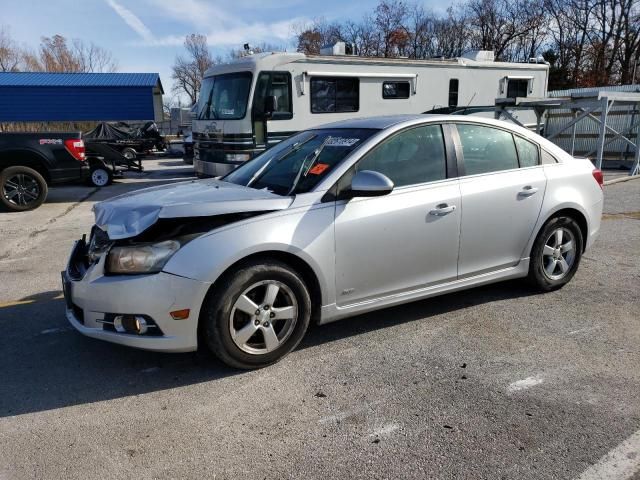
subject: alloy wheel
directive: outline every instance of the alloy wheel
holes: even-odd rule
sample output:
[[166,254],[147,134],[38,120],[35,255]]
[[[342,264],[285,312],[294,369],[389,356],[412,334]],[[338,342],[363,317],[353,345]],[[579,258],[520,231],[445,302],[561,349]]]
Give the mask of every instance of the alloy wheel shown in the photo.
[[4,197],[8,202],[18,206],[27,206],[37,201],[41,193],[39,184],[34,178],[27,174],[19,173],[7,178],[2,187],[2,193]]
[[542,253],[543,271],[548,278],[555,281],[564,278],[570,271],[576,259],[576,242],[573,233],[567,228],[561,227],[552,231],[545,242]]
[[298,318],[298,304],[295,296],[290,288],[283,283],[275,280],[266,280],[254,284],[247,288],[236,300],[231,311],[229,321],[229,327],[232,339],[236,346],[246,353],[257,355],[272,352],[285,343],[293,332]]

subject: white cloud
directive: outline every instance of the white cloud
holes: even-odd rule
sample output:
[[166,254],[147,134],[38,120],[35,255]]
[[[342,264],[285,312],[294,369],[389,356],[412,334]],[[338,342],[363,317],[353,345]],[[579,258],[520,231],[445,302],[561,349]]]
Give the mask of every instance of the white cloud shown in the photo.
[[114,0],[106,0],[107,4],[114,10],[117,15],[121,17],[124,22],[142,38],[145,42],[153,42],[154,36],[148,27],[131,11]]

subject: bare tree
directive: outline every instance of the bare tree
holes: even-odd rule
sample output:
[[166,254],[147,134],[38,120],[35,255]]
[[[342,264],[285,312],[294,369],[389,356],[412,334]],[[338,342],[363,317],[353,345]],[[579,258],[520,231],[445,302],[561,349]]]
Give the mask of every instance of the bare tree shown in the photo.
[[318,18],[309,23],[296,24],[293,28],[297,43],[297,51],[308,54],[319,54],[322,47],[332,44],[343,39],[342,25],[336,22],[328,22],[323,18]]
[[201,85],[201,82],[207,69],[215,64],[208,46],[206,36],[199,34],[191,34],[186,36],[184,46],[187,52],[187,57],[180,55],[176,57],[172,70],[172,79],[174,80],[173,91],[179,94],[185,93],[193,105],[197,100]]
[[0,71],[5,72],[11,72],[18,71],[21,62],[22,56],[20,49],[10,36],[8,30],[4,27],[0,25]]
[[379,31],[380,45],[380,53],[385,57],[391,57],[399,55],[398,48],[402,49],[406,40],[408,40],[406,33],[407,30],[405,24],[408,14],[408,8],[406,3],[401,0],[381,0],[374,12],[374,21]]
[[472,44],[475,48],[494,51],[497,59],[502,60],[509,60],[509,46],[529,35],[543,24],[544,17],[542,8],[537,0],[469,0],[466,5],[471,23],[473,27],[473,35]]
[[432,56],[441,56],[447,58],[459,57],[468,49],[471,35],[468,19],[464,10],[450,7],[445,18],[437,19],[434,22],[434,51]]
[[31,71],[58,72],[113,72],[117,70],[117,63],[113,58],[110,52],[92,43],[87,44],[77,39],[69,43],[65,37],[60,35],[55,35],[51,37],[42,37],[39,49],[36,53],[25,51],[21,53],[21,61],[25,69]]
[[640,59],[640,2],[636,0],[628,0],[621,3],[621,12],[620,19],[622,26],[622,30],[621,35],[624,41],[619,49],[618,56],[618,60],[620,64],[620,84],[634,83],[636,80],[636,73]]

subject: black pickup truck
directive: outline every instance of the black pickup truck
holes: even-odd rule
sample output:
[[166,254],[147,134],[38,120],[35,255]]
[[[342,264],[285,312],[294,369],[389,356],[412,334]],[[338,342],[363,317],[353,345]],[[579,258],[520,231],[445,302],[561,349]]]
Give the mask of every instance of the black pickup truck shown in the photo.
[[90,168],[85,157],[85,146],[80,132],[72,133],[0,133],[0,207],[10,211],[23,211],[36,208],[44,202],[47,196],[49,184],[78,181],[88,179]]

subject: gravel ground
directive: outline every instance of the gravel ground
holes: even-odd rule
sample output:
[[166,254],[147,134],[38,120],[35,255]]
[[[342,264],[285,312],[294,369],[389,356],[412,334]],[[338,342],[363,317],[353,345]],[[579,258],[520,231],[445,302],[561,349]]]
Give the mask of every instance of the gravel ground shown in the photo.
[[587,253],[574,280],[560,291],[538,295],[519,282],[507,282],[393,308],[312,329],[300,347],[278,365],[256,372],[231,371],[205,354],[161,354],[132,350],[86,338],[71,329],[64,318],[58,278],[72,242],[92,224],[91,206],[96,200],[146,184],[189,177],[193,172],[176,161],[150,162],[147,175],[135,175],[99,192],[82,186],[54,189],[49,203],[27,214],[0,214],[0,328],[0,479],[27,478],[399,478],[573,479],[640,429],[640,180],[606,186],[603,231],[594,248]]

